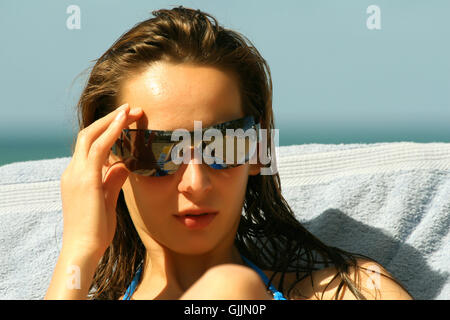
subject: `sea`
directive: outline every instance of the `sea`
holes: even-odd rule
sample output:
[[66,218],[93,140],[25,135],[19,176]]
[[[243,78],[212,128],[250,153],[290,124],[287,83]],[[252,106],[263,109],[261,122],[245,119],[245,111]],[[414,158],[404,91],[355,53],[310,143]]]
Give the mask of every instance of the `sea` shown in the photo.
[[[401,132],[385,131],[381,131],[362,134],[360,132],[350,131],[346,132],[342,130],[336,131],[301,131],[293,129],[279,130],[279,140],[278,145],[283,146],[307,144],[357,144],[361,143],[366,144],[384,142],[401,142],[405,141],[421,143],[442,142],[450,143],[450,134],[447,132],[414,132],[407,134]],[[20,136],[16,139],[0,140],[0,166],[16,162],[29,161],[67,157],[71,157],[72,153],[72,147],[75,142],[75,138],[68,136],[57,137],[45,136],[38,139],[28,139]]]

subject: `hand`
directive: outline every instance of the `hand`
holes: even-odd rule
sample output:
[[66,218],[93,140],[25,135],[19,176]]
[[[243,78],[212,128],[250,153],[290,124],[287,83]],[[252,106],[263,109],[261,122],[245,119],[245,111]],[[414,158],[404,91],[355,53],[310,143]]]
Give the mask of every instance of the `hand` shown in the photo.
[[[131,111],[127,103],[90,125],[79,132],[73,156],[71,161],[61,177],[61,191],[63,215],[63,248],[69,248],[101,257],[112,241],[116,227],[116,205],[118,196],[122,186],[130,173],[122,162],[108,168],[108,159],[111,147],[119,137],[122,130],[142,116],[142,109],[138,108]],[[122,117],[116,118],[122,112]]]

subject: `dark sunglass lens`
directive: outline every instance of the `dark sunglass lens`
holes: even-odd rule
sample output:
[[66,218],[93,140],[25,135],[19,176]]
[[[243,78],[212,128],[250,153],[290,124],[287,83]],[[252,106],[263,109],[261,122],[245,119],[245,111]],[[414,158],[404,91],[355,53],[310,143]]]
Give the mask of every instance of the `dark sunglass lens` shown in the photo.
[[[134,173],[146,176],[163,176],[172,174],[176,172],[180,165],[173,162],[171,157],[172,151],[178,142],[171,140],[172,135],[172,131],[166,131],[131,129],[124,129],[119,140],[112,146],[112,152],[120,158],[121,158],[129,170]],[[257,141],[258,127],[251,116],[215,125],[210,128],[219,130],[222,138],[216,144],[214,137],[209,141],[202,141],[202,147],[203,159],[206,164],[215,169],[224,169],[238,166],[248,161],[253,155],[256,148],[255,133]],[[232,129],[236,135],[227,135],[227,129]],[[247,129],[256,130],[247,135],[242,136],[241,133],[248,132]],[[194,141],[192,132],[190,138]]]
[[125,129],[122,133],[121,139],[113,147],[113,152],[121,158],[129,170],[136,174],[147,176],[163,176],[173,174],[179,167],[171,161],[171,152],[174,142],[167,141],[167,137],[159,137],[157,132],[142,130],[129,130]]

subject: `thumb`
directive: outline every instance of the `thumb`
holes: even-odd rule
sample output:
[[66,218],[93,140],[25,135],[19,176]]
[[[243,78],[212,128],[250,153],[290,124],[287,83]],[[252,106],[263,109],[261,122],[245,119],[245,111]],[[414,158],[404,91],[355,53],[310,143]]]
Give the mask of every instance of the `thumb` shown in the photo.
[[108,211],[115,209],[119,193],[121,189],[129,174],[129,172],[125,166],[122,162],[117,162],[112,165],[108,168],[104,177],[103,185],[103,189],[105,194],[105,204]]

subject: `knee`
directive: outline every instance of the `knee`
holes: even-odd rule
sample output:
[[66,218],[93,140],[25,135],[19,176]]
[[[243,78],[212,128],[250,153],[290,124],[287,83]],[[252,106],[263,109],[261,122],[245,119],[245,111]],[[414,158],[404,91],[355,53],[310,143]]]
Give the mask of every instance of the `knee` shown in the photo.
[[210,283],[215,283],[217,287],[233,287],[236,289],[244,289],[248,287],[260,286],[264,285],[259,275],[253,270],[245,266],[233,264],[223,264],[214,267],[210,269],[205,273],[205,277],[208,278]]
[[189,290],[189,294],[200,295],[204,296],[207,299],[253,299],[257,300],[264,299],[270,299],[271,297],[266,291],[265,285],[259,275],[252,269],[244,266],[233,264],[223,264],[210,268]]

